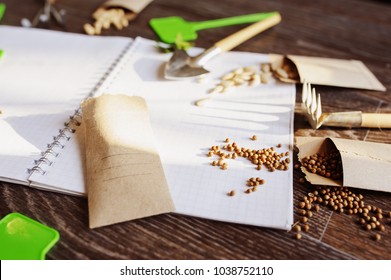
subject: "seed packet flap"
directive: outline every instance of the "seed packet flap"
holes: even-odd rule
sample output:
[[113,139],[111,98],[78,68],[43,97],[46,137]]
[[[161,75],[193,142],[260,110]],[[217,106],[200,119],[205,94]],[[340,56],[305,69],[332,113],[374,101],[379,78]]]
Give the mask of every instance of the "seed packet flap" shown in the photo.
[[125,8],[133,12],[138,14],[139,13],[149,4],[154,0],[111,0],[107,1],[101,6],[106,8],[113,7],[118,7]]
[[90,228],[94,228],[154,215],[173,211],[174,207],[158,152],[155,146],[154,136],[151,128],[146,104],[143,98],[120,95],[102,95],[102,96],[88,100],[82,104],[83,116],[85,127],[87,191],[88,195],[89,221]]
[[374,190],[378,191],[391,192],[391,186],[389,183],[391,180],[391,145],[387,144],[337,138],[309,137],[297,137],[296,140],[297,147],[299,148],[299,159],[312,154],[338,150],[340,152],[343,166],[343,182],[337,181],[314,174],[308,171],[302,166],[302,170],[305,174],[307,180],[313,184],[336,186],[343,186]]
[[386,89],[377,79],[371,71],[367,68],[363,62],[356,60],[350,60],[316,57],[292,55],[281,56],[277,55],[273,55],[272,57],[275,67],[279,64],[284,68],[287,63],[295,65],[291,71],[297,71],[298,80],[276,76],[284,82],[302,82],[306,81],[313,84],[331,86],[385,91]]

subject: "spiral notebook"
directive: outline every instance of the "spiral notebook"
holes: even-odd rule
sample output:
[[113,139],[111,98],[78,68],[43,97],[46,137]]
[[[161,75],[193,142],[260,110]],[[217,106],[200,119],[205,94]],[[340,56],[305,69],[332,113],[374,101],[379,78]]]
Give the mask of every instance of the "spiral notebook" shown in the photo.
[[[223,140],[228,137],[242,146],[250,148],[267,148],[280,143],[284,151],[291,151],[293,143],[293,116],[295,101],[295,86],[274,81],[258,87],[245,87],[218,95],[209,95],[208,90],[218,82],[218,78],[228,71],[241,66],[259,65],[269,61],[268,55],[240,52],[230,52],[216,58],[208,63],[208,68],[213,70],[205,82],[185,81],[168,81],[163,78],[163,65],[172,55],[158,52],[153,41],[140,38],[132,39],[109,37],[91,37],[47,31],[0,27],[0,45],[6,52],[5,60],[0,61],[0,108],[3,112],[0,124],[0,179],[58,192],[80,195],[86,195],[84,176],[84,144],[82,127],[76,127],[80,124],[79,103],[86,98],[104,93],[142,96],[147,101],[151,124],[167,181],[177,213],[222,221],[284,229],[289,228],[293,220],[293,180],[291,164],[288,171],[269,172],[256,170],[252,164],[244,160],[231,161],[229,169],[223,171],[212,166],[206,154],[211,145],[223,145]],[[268,183],[257,192],[249,195],[244,192],[247,178],[260,176]],[[207,106],[199,107],[193,105],[196,100],[210,97],[210,101]],[[226,194],[233,188],[238,194],[231,198]],[[256,133],[260,141],[251,141],[248,137]],[[190,49],[191,55],[197,54],[201,49]],[[4,37],[13,38],[3,42]],[[26,58],[26,49],[30,50]]]
[[[34,185],[52,190],[74,194],[80,194],[80,187],[67,183],[67,171],[63,170],[64,174],[54,184],[35,183],[33,178],[44,177],[47,167],[55,166],[54,162],[63,156],[64,148],[80,122],[80,115],[79,104],[85,99],[97,93],[121,62],[123,57],[129,49],[132,43],[132,39],[116,37],[96,37],[45,30],[0,26],[0,45],[4,53],[0,63],[0,180],[26,185]],[[82,169],[68,177],[77,176],[82,177]]]

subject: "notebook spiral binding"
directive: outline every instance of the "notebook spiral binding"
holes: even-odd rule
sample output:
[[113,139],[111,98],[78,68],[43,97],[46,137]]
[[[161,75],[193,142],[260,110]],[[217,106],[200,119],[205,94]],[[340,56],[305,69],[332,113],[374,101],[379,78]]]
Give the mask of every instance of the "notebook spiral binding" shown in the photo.
[[[45,167],[51,166],[53,163],[55,158],[59,156],[60,153],[58,151],[65,148],[66,143],[71,139],[71,134],[75,133],[78,126],[80,126],[82,121],[82,111],[80,106],[79,108],[75,110],[73,115],[69,116],[69,120],[64,123],[64,127],[59,130],[57,135],[53,136],[53,141],[46,145],[47,149],[41,153],[41,157],[33,162],[34,166],[31,168],[27,169],[27,171],[30,175],[35,172],[45,175],[47,171]],[[121,63],[132,45],[130,42],[124,49],[114,60],[96,84],[92,89],[84,100],[88,99],[98,93],[101,89],[106,88],[106,84],[109,79],[114,72],[114,70],[120,67]]]
[[40,173],[41,175],[45,175],[46,173],[44,166],[50,166],[54,163],[54,158],[58,157],[59,153],[58,150],[65,148],[65,143],[71,139],[70,134],[75,133],[76,127],[81,125],[81,113],[79,109],[74,112],[74,114],[70,116],[68,121],[64,123],[64,128],[60,129],[59,130],[57,135],[53,136],[53,141],[47,145],[47,149],[41,153],[41,157],[34,161],[34,166],[26,171],[30,174],[36,172]]

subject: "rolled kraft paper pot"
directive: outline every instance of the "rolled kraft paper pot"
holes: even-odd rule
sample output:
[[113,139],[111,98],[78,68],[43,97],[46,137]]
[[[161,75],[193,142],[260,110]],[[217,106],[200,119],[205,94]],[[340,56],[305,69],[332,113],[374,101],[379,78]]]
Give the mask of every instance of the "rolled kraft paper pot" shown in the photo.
[[391,144],[386,144],[336,138],[310,137],[296,137],[296,144],[299,150],[298,156],[299,160],[307,156],[310,156],[316,153],[326,153],[338,151],[340,153],[342,161],[343,177],[342,181],[324,177],[310,172],[302,166],[302,168],[307,180],[311,183],[315,185],[342,186],[373,190],[378,191],[391,192]]

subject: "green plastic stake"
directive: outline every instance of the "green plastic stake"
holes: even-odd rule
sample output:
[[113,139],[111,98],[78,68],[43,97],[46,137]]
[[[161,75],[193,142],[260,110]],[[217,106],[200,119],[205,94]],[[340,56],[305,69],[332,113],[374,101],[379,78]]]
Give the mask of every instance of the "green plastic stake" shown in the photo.
[[0,260],[41,260],[45,259],[46,253],[56,244],[59,239],[59,232],[19,213],[11,213],[4,217],[0,222]]
[[175,16],[170,17],[160,18],[151,19],[149,23],[152,28],[158,36],[160,40],[166,43],[174,43],[177,37],[177,34],[181,34],[183,41],[191,41],[197,39],[197,33],[196,31],[205,29],[221,27],[233,25],[250,23],[260,21],[265,19],[271,16],[276,14],[278,12],[269,12],[267,13],[259,13],[212,20],[199,22],[186,22],[183,18]]
[[6,9],[6,5],[4,3],[0,3],[0,22],[1,20],[2,19]]

